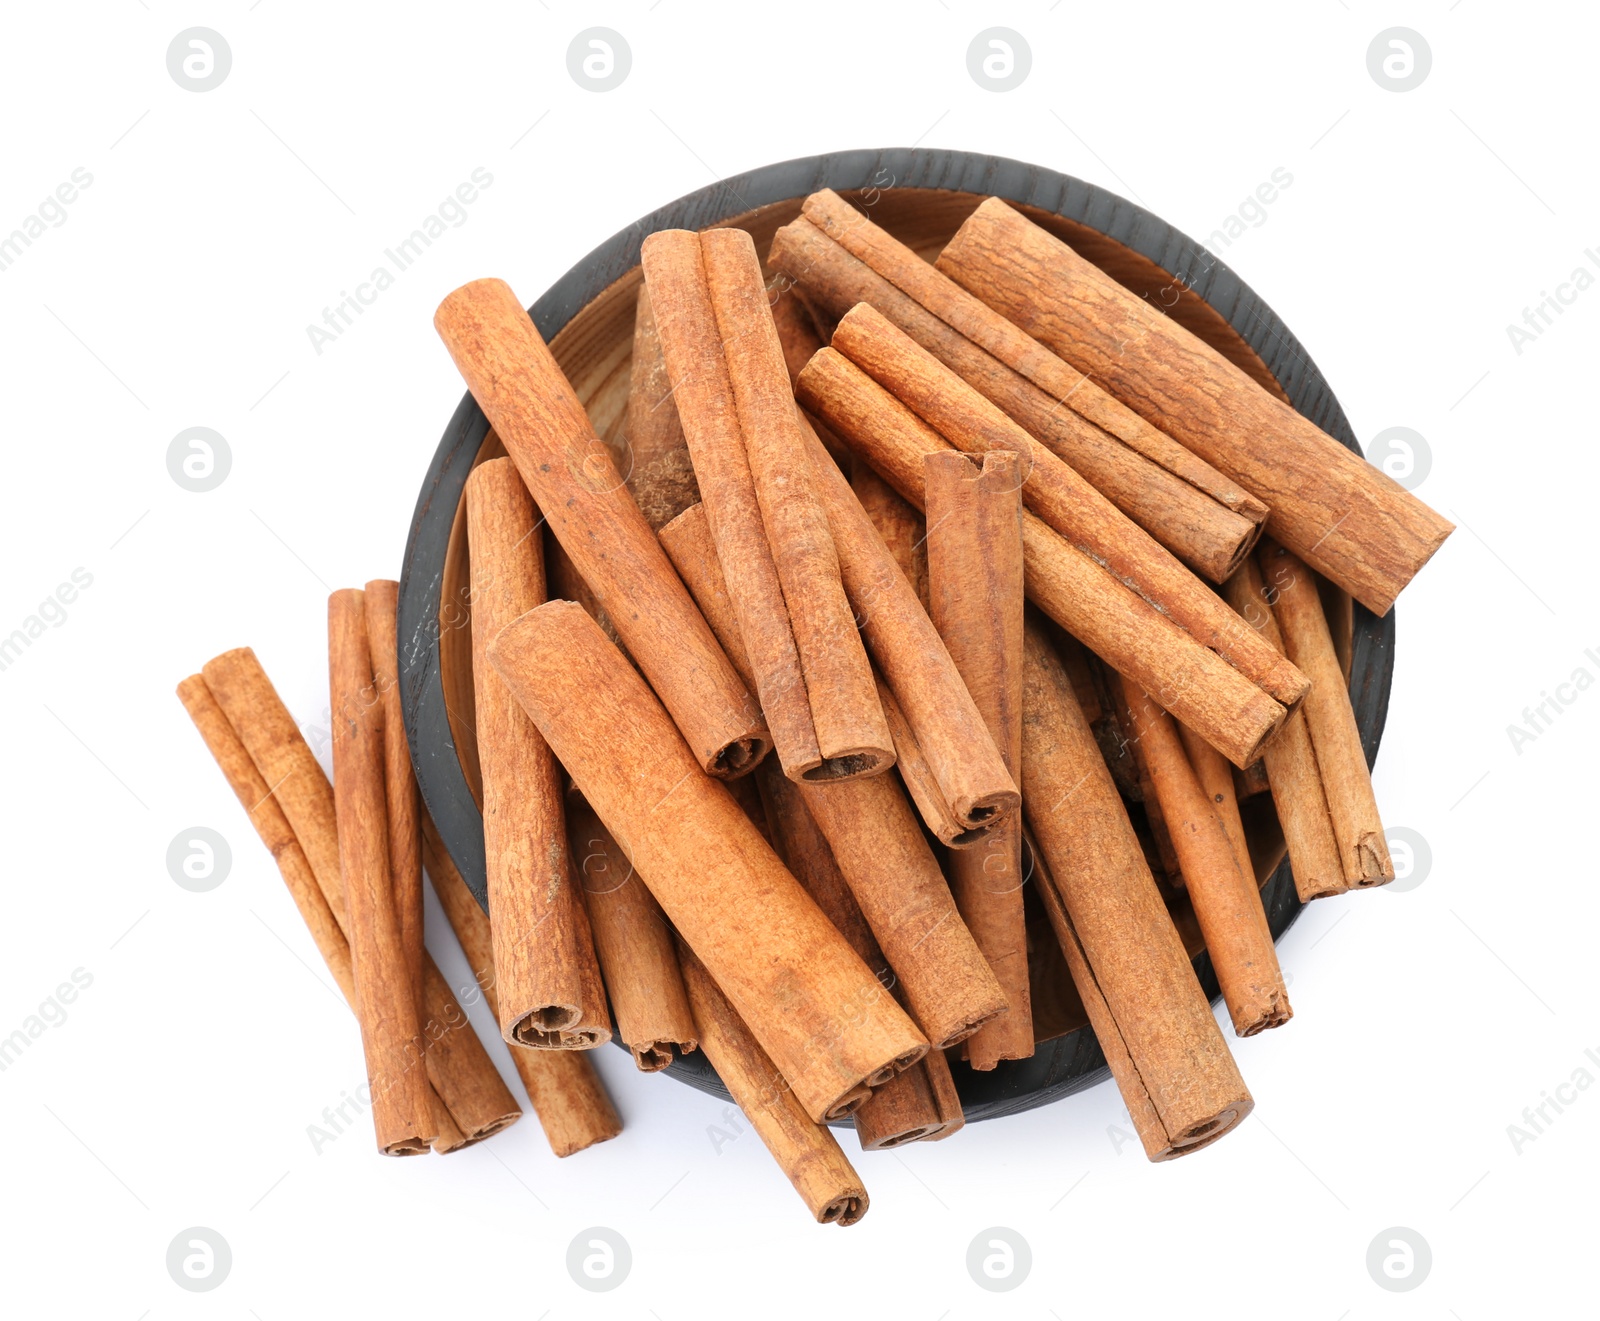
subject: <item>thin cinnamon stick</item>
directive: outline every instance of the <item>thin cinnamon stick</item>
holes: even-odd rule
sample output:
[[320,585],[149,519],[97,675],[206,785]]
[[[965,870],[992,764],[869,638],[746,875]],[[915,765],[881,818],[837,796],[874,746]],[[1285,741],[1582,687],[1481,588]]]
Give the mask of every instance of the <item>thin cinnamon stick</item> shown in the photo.
[[1268,539],[1258,554],[1266,596],[1283,638],[1286,654],[1312,677],[1314,688],[1307,700],[1306,721],[1346,879],[1356,889],[1389,883],[1396,876],[1372,788],[1370,772],[1345,681],[1314,579],[1306,564],[1283,546]]
[[[1060,625],[1115,667],[1131,674],[1171,710],[1237,764],[1247,765],[1281,724],[1285,709],[1255,684],[1032,513],[1024,511],[1023,532],[1028,596]],[[845,356],[830,348],[817,352],[800,376],[800,397],[909,501],[921,507],[924,457],[954,447]]]
[[[1022,471],[1016,455],[1000,449],[983,456],[981,469],[962,454],[931,454],[925,461],[931,615],[1013,776],[1020,774],[1021,684],[1024,578],[1022,539]],[[951,852],[950,875],[956,905],[1009,1002],[1009,1012],[978,1030],[964,1045],[972,1068],[988,1072],[1004,1059],[1031,1058],[1034,1048],[1021,868],[1021,822],[1014,816],[998,826],[980,848]]]
[[330,595],[328,606],[330,697],[333,730],[334,790],[340,855],[358,1006],[378,1148],[384,1155],[407,1155],[427,1151],[435,1135],[425,1072],[416,1066],[422,1054],[418,1013],[391,888],[385,799],[382,707],[374,688],[361,591],[345,588]]
[[703,774],[657,699],[579,606],[551,601],[506,627],[490,646],[490,658],[654,894],[673,925],[703,960],[814,1119],[837,1117],[865,1097],[866,1080],[886,1067],[901,1069],[925,1053],[927,1043],[786,869],[726,790]]
[[1178,730],[1186,757],[1205,796],[1217,814],[1245,879],[1253,883],[1255,875],[1234,783],[1234,768],[1201,738],[1185,726],[1179,725]]
[[567,797],[568,822],[574,857],[618,1031],[640,1071],[653,1072],[666,1068],[676,1056],[696,1050],[694,1020],[685,996],[673,936],[657,902],[593,810],[575,789]]
[[1184,882],[1237,1034],[1243,1037],[1287,1023],[1292,1013],[1261,899],[1246,858],[1241,864],[1218,811],[1186,757],[1177,726],[1170,716],[1124,678],[1121,684],[1122,714],[1126,735],[1141,746],[1156,794],[1182,868]]
[[954,446],[970,456],[1010,449],[1019,455],[1018,479],[1025,502],[1042,520],[1280,703],[1291,709],[1307,691],[1307,679],[1249,628],[1178,560],[1065,463],[868,304],[853,309],[840,322],[831,344]]
[[941,253],[937,268],[1027,333],[1270,506],[1269,533],[1381,616],[1454,528],[1391,478],[1266,391],[1216,351],[998,198],[981,204]]
[[928,828],[945,847],[957,851],[975,848],[1017,815],[1013,812],[999,818],[991,817],[974,827],[967,827],[956,817],[908,720],[887,684],[879,675],[879,696],[896,748],[898,773],[913,802]]
[[[1250,552],[1268,511],[1265,505],[1102,391],[1099,387],[992,312],[956,284],[827,191],[808,200],[808,214],[777,231],[772,247],[770,263],[799,281],[800,290],[837,320],[858,302],[868,302],[1091,481],[1125,513],[1193,569],[1218,582]],[[984,348],[955,325],[957,321],[984,342]],[[852,248],[842,246],[835,236],[846,236]]]
[[[1283,831],[1298,896],[1302,903],[1344,892],[1350,888],[1334,830],[1303,704],[1264,752],[1262,761],[1277,818]],[[1275,646],[1283,647],[1283,638],[1266,596],[1259,566],[1252,557],[1226,585],[1227,599],[1240,615]]]
[[[897,975],[907,1009],[937,1049],[960,1041],[1005,1011],[1008,1000],[954,906],[949,888],[895,777],[886,775],[825,784],[798,783],[806,813],[825,838],[831,858],[848,885],[875,940]],[[704,524],[691,509],[662,532],[690,589],[737,666],[749,664],[729,631],[732,623],[716,559],[704,549]],[[899,722],[899,710],[885,688],[885,706]],[[841,916],[814,894],[825,911],[838,923]],[[792,813],[783,800],[777,802],[780,816]],[[772,799],[777,790],[764,788],[765,796]]]
[[[616,1136],[623,1127],[613,1104],[587,1052],[539,1050],[510,1045],[511,1057],[554,1155],[564,1157]],[[499,1020],[498,991],[494,976],[491,923],[443,846],[432,820],[423,814],[422,829],[425,864],[442,907],[468,961],[491,1014]]]
[[435,327],[563,546],[708,773],[730,778],[752,770],[771,746],[760,711],[695,611],[572,389],[523,308],[504,281],[474,281],[449,295],[435,314]]
[[483,784],[483,821],[489,904],[494,921],[496,978],[500,991],[502,1034],[509,1043],[551,1049],[591,1049],[612,1037],[605,993],[583,896],[576,883],[566,833],[560,776],[549,748],[488,660],[487,647],[502,628],[546,599],[539,520],[526,488],[509,458],[479,464],[467,481],[465,495],[472,587],[472,648],[477,737]]
[[1149,1158],[1164,1160],[1200,1148],[1237,1125],[1254,1106],[1155,885],[1115,785],[1079,707],[1069,679],[1041,626],[1030,620],[1025,631],[1022,763],[1028,822],[1083,954],[1079,991],[1092,1015],[1098,998],[1107,1010],[1094,1025],[1109,1060],[1127,1059],[1117,1079]]
[[641,285],[637,298],[635,326],[631,355],[626,430],[629,460],[626,483],[651,529],[658,529],[701,498],[673,394],[673,384],[665,364],[648,288]]
[[916,592],[918,599],[928,608],[928,573],[925,523],[920,512],[888,484],[866,462],[856,462],[850,465],[850,486],[869,518]]
[[818,1223],[856,1224],[867,1211],[869,1200],[864,1186],[830,1131],[814,1122],[785,1083],[785,1079],[700,960],[686,948],[683,960],[684,976],[704,1050],[728,1090]]
[[365,585],[364,602],[374,684],[383,708],[385,781],[391,879],[400,935],[415,998],[421,1002],[424,940],[418,794],[402,712],[397,670],[398,660],[397,619],[399,582],[391,580],[375,580]]

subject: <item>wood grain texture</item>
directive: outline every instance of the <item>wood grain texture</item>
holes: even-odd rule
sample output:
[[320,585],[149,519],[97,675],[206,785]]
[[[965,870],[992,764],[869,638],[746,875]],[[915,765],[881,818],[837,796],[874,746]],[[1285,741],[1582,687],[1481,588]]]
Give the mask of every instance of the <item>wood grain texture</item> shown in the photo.
[[498,280],[479,280],[452,292],[435,313],[435,325],[484,414],[489,418],[550,525],[692,747],[702,767],[722,777],[747,773],[770,748],[759,710],[692,605],[574,393],[510,288]]
[[979,206],[941,255],[939,269],[1152,423],[1158,420],[1180,441],[1270,506],[1268,532],[1378,614],[1386,613],[1400,591],[1454,530],[1452,524],[1253,381],[1215,350],[1138,298],[1005,203],[995,198]]
[[483,784],[484,837],[502,1032],[507,1043],[547,1049],[590,1049],[611,1039],[612,1027],[594,941],[567,840],[561,773],[548,746],[489,661],[488,647],[502,629],[546,599],[539,515],[511,459],[499,459],[480,465],[468,480],[465,497],[472,570],[472,639],[477,739]]
[[502,631],[491,646],[490,657],[596,812],[625,850],[679,933],[699,955],[791,1085],[813,1120],[835,1117],[842,1102],[885,1065],[911,1062],[925,1052],[925,1040],[787,870],[726,790],[702,772],[657,699],[578,605],[551,601]]

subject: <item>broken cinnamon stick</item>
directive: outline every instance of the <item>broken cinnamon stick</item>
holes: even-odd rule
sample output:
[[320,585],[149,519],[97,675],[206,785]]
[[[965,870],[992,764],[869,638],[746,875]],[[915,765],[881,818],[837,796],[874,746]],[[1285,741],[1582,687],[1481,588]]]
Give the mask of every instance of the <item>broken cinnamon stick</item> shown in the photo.
[[1118,792],[1079,707],[1068,676],[1041,626],[1030,620],[1025,631],[1022,763],[1028,822],[1081,949],[1084,975],[1078,985],[1087,1010],[1103,999],[1107,1011],[1094,1026],[1109,1060],[1127,1059],[1117,1079],[1149,1158],[1160,1161],[1200,1148],[1237,1125],[1254,1106],[1150,873]]
[[[931,616],[1012,775],[1020,775],[1021,682],[1024,581],[1022,534],[1022,468],[1013,452],[998,449],[984,456],[979,467],[961,453],[934,454],[925,459]],[[1001,1060],[1031,1058],[1034,1048],[1021,868],[1021,822],[1014,816],[996,827],[980,848],[952,851],[949,874],[957,907],[1010,1003],[1008,1013],[977,1030],[964,1045],[973,1069],[989,1071]]]
[[701,498],[673,394],[673,384],[665,364],[648,288],[641,285],[637,298],[635,327],[632,345],[626,427],[629,461],[626,483],[651,529],[658,529]]
[[927,1043],[791,875],[724,788],[703,774],[655,696],[579,606],[558,600],[532,610],[501,632],[490,646],[490,658],[688,944],[700,956],[814,1119],[837,1117],[866,1097],[866,1080],[887,1067],[897,1070],[923,1056]]
[[1262,903],[1246,858],[1241,864],[1219,814],[1187,759],[1175,721],[1135,685],[1122,678],[1120,712],[1127,737],[1139,744],[1183,873],[1185,889],[1188,893],[1237,1035],[1245,1037],[1286,1023],[1293,1016]]
[[784,1077],[699,959],[686,948],[683,960],[684,977],[705,1053],[732,1096],[818,1223],[856,1224],[867,1211],[869,1200],[864,1186],[830,1131],[816,1123],[786,1084]]
[[747,773],[771,746],[760,711],[699,617],[573,391],[524,309],[504,281],[473,281],[448,296],[435,314],[436,328],[557,537],[695,753],[701,768],[723,778]]
[[609,1040],[612,1033],[605,992],[583,896],[576,883],[567,839],[559,772],[549,748],[488,660],[488,645],[503,627],[545,600],[540,519],[514,464],[507,458],[479,464],[466,482],[465,497],[472,591],[472,647],[477,739],[483,786],[483,822],[489,905],[494,916],[496,978],[503,1012],[500,1029],[508,1043],[550,1049],[590,1049]]
[[1306,721],[1347,882],[1356,889],[1389,883],[1395,875],[1371,783],[1370,772],[1347,688],[1314,579],[1306,564],[1284,546],[1267,539],[1258,554],[1266,597],[1281,633],[1287,655],[1313,679],[1313,693],[1307,698]]
[[938,269],[1155,424],[1270,506],[1268,533],[1381,616],[1454,527],[1399,484],[1268,392],[1204,342],[998,198],[981,204],[942,251]]
[[[1280,725],[1286,711],[1277,701],[1031,512],[1024,511],[1023,532],[1028,596],[1059,624],[1113,666],[1131,674],[1171,710],[1237,764],[1248,764]],[[830,347],[817,352],[800,376],[800,398],[907,499],[921,507],[924,456],[954,449],[947,440],[847,358]]]
[[666,1068],[677,1055],[695,1051],[694,1019],[685,997],[673,936],[657,902],[593,810],[575,789],[567,797],[568,824],[574,859],[619,1033],[641,1071],[654,1072]]

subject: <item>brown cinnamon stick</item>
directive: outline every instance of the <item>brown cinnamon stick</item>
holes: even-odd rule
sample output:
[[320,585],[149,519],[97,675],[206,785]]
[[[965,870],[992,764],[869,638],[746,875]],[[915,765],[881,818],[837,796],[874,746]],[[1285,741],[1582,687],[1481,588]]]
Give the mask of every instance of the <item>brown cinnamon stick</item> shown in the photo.
[[912,585],[924,607],[928,609],[928,575],[925,525],[921,513],[886,482],[865,461],[850,464],[850,486],[873,525]]
[[992,198],[980,205],[941,253],[937,268],[1051,350],[1270,506],[1269,533],[1380,615],[1387,612],[1399,592],[1444,541],[1454,527],[1393,480],[1259,386],[1234,364],[1005,203]]
[[823,343],[810,313],[793,289],[781,289],[771,301],[771,315],[782,349],[785,366],[791,382],[808,359]]
[[855,1224],[867,1211],[869,1200],[863,1184],[829,1130],[816,1124],[785,1083],[785,1079],[699,959],[686,949],[682,967],[704,1051],[728,1090],[818,1223]]
[[1248,853],[1241,864],[1218,811],[1186,757],[1178,729],[1171,717],[1125,678],[1121,682],[1122,716],[1126,735],[1141,746],[1155,792],[1182,869],[1184,882],[1237,1034],[1242,1037],[1284,1024],[1293,1015],[1259,893],[1248,867]]
[[769,258],[773,266],[793,276],[806,296],[837,320],[858,302],[868,302],[1088,479],[1123,511],[1193,569],[1218,582],[1249,553],[1268,510],[1265,505],[1107,394],[826,190],[807,200],[807,215],[777,231]]
[[[1083,956],[1078,986],[1109,1061],[1126,1060],[1116,1077],[1149,1158],[1161,1161],[1200,1148],[1237,1125],[1254,1106],[1155,885],[1115,785],[1079,707],[1068,676],[1039,624],[1030,621],[1025,632],[1022,767],[1028,819]],[[1106,1012],[1094,1021],[1096,1000],[1104,1001]]]
[[1015,816],[1014,812],[1000,818],[990,817],[970,829],[956,817],[908,720],[885,681],[879,675],[879,696],[896,747],[897,759],[896,768],[905,787],[927,827],[945,847],[957,851],[975,848]]
[[865,1097],[868,1079],[884,1068],[901,1069],[923,1055],[928,1044],[790,874],[724,788],[703,775],[655,696],[579,606],[551,601],[505,628],[490,646],[491,660],[655,895],[672,924],[703,960],[814,1119],[837,1117]]
[[383,708],[385,785],[392,888],[402,944],[415,998],[421,1002],[424,940],[418,794],[402,712],[397,670],[398,660],[397,617],[399,583],[392,580],[373,580],[363,591],[374,684]]
[[626,482],[651,529],[658,529],[701,498],[673,394],[673,384],[666,367],[648,287],[639,287],[631,355],[626,428],[629,461]]
[[[1275,810],[1286,841],[1297,894],[1301,902],[1345,892],[1349,888],[1303,706],[1284,725],[1278,736],[1266,748],[1262,761]],[[1282,635],[1266,597],[1259,567],[1252,557],[1226,586],[1227,598],[1240,615],[1275,646],[1283,647]]]
[[1284,642],[1286,654],[1313,679],[1313,694],[1307,699],[1306,726],[1315,755],[1347,882],[1360,889],[1393,881],[1394,869],[1372,788],[1370,772],[1342,670],[1340,666],[1314,578],[1305,563],[1277,542],[1265,541],[1258,557],[1266,595]]
[[[983,456],[981,469],[962,454],[932,454],[925,460],[931,616],[1013,777],[1020,774],[1021,684],[1024,581],[1022,538],[1022,467],[1013,452],[998,449]],[[1021,867],[1021,822],[1014,816],[996,827],[981,848],[953,851],[950,857],[950,876],[957,907],[1010,1003],[1008,1013],[979,1029],[966,1043],[966,1057],[977,1071],[992,1070],[1000,1060],[1032,1057],[1034,1046]]]
[[604,987],[582,894],[576,883],[566,833],[560,777],[551,751],[488,660],[488,645],[502,628],[546,599],[538,515],[514,464],[507,458],[479,464],[467,480],[465,498],[472,587],[472,648],[477,737],[483,784],[483,823],[490,911],[494,913],[495,966],[502,1013],[500,1028],[507,1042],[538,1048],[590,1049],[611,1039],[611,1026]]
[[[1030,512],[1024,511],[1023,534],[1028,596],[1060,625],[1117,668],[1131,674],[1174,712],[1238,765],[1249,764],[1283,721],[1284,708],[1227,662]],[[924,460],[927,454],[951,451],[952,445],[841,353],[829,348],[817,353],[800,376],[800,397],[908,500],[921,507]]]
[[1235,788],[1233,767],[1201,738],[1185,726],[1179,726],[1178,730],[1186,757],[1205,796],[1215,810],[1245,878],[1253,883],[1255,875]]
[[1077,473],[869,305],[863,303],[840,320],[832,345],[915,413],[949,443],[970,456],[1010,449],[1019,455],[1018,479],[1025,502],[1043,521],[1230,664],[1278,702],[1291,709],[1307,691],[1307,679],[1249,628],[1209,589],[1166,550]]
[[728,778],[752,770],[771,745],[760,711],[698,615],[558,365],[509,287],[499,280],[479,280],[455,290],[436,311],[435,327],[563,546],[708,773]]
[[[623,1129],[613,1104],[586,1051],[537,1050],[510,1045],[510,1054],[554,1155],[564,1157],[616,1136]],[[491,1014],[499,1021],[498,991],[494,976],[491,923],[450,858],[431,820],[424,814],[422,828],[425,863],[444,912],[462,948]]]
[[417,1066],[422,1054],[417,1005],[403,947],[390,879],[385,796],[382,706],[374,687],[361,591],[347,588],[331,594],[328,605],[330,696],[333,732],[334,788],[339,848],[358,1007],[378,1149],[385,1155],[412,1155],[428,1149],[435,1135],[425,1072]]
[[574,857],[618,1031],[640,1071],[653,1072],[666,1068],[676,1056],[697,1049],[693,1017],[685,997],[673,936],[657,902],[594,811],[575,789],[567,798],[568,822]]

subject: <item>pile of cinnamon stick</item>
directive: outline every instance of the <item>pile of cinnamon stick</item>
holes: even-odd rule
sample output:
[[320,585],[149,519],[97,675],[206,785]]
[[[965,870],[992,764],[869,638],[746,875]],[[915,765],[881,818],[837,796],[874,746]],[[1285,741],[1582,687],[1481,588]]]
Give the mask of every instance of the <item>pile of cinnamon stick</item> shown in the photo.
[[484,917],[420,807],[398,707],[393,583],[334,593],[328,611],[335,770],[331,787],[249,650],[224,653],[178,691],[269,848],[361,1026],[380,1151],[454,1150],[511,1123],[519,1111],[421,944],[422,858],[559,1155],[616,1134],[617,1118],[584,1052],[616,1038],[646,1073],[702,1050],[817,1220],[850,1225],[867,1211],[867,1190],[827,1125],[849,1119],[865,1152],[951,1136],[964,1122],[950,1061],[987,1071],[1030,1056],[1062,1023],[1043,1007],[1074,999],[1098,1040],[1152,1161],[1198,1151],[1236,1126],[1254,1105],[1191,963],[1203,943],[1238,1036],[1283,1025],[1292,1013],[1260,894],[1279,830],[1303,902],[1394,878],[1348,690],[1348,598],[1383,614],[1452,526],[1188,331],[1002,200],[984,201],[931,264],[837,194],[820,191],[777,234],[765,265],[743,230],[661,231],[644,240],[625,435],[604,442],[516,296],[499,280],[474,281],[444,299],[434,324],[494,431],[465,488],[474,715],[489,894]]

